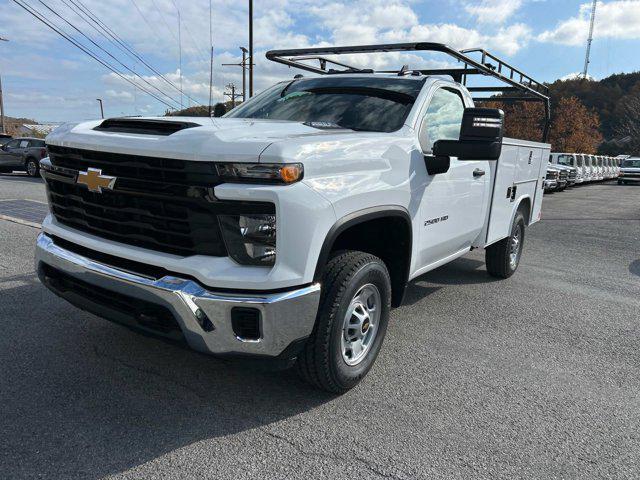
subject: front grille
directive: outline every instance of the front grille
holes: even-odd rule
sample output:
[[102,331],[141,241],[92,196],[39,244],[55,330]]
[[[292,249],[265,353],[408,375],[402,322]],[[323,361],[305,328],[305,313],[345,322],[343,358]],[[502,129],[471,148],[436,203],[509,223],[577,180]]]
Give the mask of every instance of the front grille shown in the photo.
[[573,171],[570,171],[568,176],[569,180],[575,180],[577,176],[577,172],[572,170]]
[[[54,172],[43,171],[52,213],[60,223],[103,238],[148,249],[184,256],[198,255],[227,256],[219,225],[217,214],[275,214],[275,205],[268,203],[219,201],[213,197],[213,187],[220,182],[213,163],[125,155],[51,146],[49,152]],[[89,167],[100,168],[103,175],[117,176],[114,190],[104,190],[100,193],[90,191],[83,185],[75,184],[78,169],[84,171]]]
[[214,163],[190,161],[162,158],[94,151],[50,145],[47,148],[52,164],[56,166],[77,170],[85,170],[89,167],[101,169],[106,174],[119,177],[121,183],[124,178],[139,181],[157,182],[184,185],[214,186],[220,182]]
[[562,180],[566,180],[568,176],[567,172],[565,171],[560,171],[559,174],[559,179]]

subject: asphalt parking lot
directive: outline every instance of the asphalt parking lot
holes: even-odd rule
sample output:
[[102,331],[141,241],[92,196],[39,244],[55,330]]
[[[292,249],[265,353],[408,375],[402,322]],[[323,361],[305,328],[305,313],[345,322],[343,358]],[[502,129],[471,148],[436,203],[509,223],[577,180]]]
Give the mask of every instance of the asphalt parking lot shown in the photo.
[[[306,387],[292,372],[268,372],[200,355],[129,331],[71,307],[43,288],[34,274],[32,251],[38,228],[0,219],[0,477],[5,478],[385,478],[639,478],[640,466],[640,187],[608,183],[579,187],[545,196],[542,222],[528,229],[522,264],[513,278],[496,282],[486,274],[482,252],[474,252],[413,282],[403,306],[394,311],[385,343],[375,368],[358,388],[339,398]],[[45,198],[41,181],[18,175],[0,175],[0,202],[27,199],[33,216]]]

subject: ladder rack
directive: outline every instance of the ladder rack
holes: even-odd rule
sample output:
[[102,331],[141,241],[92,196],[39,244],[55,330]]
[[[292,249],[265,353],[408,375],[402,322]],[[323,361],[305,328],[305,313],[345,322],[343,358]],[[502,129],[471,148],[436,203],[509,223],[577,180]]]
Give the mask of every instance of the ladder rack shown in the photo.
[[[544,118],[543,141],[547,141],[551,120],[549,90],[547,86],[537,81],[517,68],[483,49],[467,49],[459,51],[440,43],[426,42],[409,43],[307,48],[268,51],[266,55],[267,59],[292,67],[323,75],[351,73],[374,74],[379,73],[394,74],[450,75],[455,81],[464,85],[472,93],[501,94],[501,96],[474,96],[475,101],[520,102],[541,102],[544,106]],[[326,57],[328,55],[346,55],[364,53],[401,52],[415,51],[443,53],[456,60],[463,68],[425,69],[427,70],[406,69],[377,71],[373,69],[363,69]],[[469,79],[476,75],[480,75],[498,80],[501,84],[492,86],[468,86]],[[317,66],[309,63],[318,61]]]

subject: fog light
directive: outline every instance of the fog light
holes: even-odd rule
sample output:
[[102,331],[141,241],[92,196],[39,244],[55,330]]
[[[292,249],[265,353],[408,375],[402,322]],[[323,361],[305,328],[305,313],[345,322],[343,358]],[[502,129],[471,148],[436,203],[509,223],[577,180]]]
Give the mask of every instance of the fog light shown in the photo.
[[226,247],[231,258],[243,265],[273,266],[276,258],[276,216],[272,214],[263,214],[259,215],[220,215],[219,219]]

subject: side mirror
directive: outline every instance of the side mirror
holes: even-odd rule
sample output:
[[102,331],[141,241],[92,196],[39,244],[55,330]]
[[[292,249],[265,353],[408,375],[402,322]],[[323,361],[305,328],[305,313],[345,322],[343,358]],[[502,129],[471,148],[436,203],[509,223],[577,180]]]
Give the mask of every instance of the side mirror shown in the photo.
[[475,108],[466,108],[464,111],[459,140],[439,140],[434,143],[433,151],[435,156],[456,157],[461,160],[498,160],[501,154],[504,125],[504,112],[499,109]]

